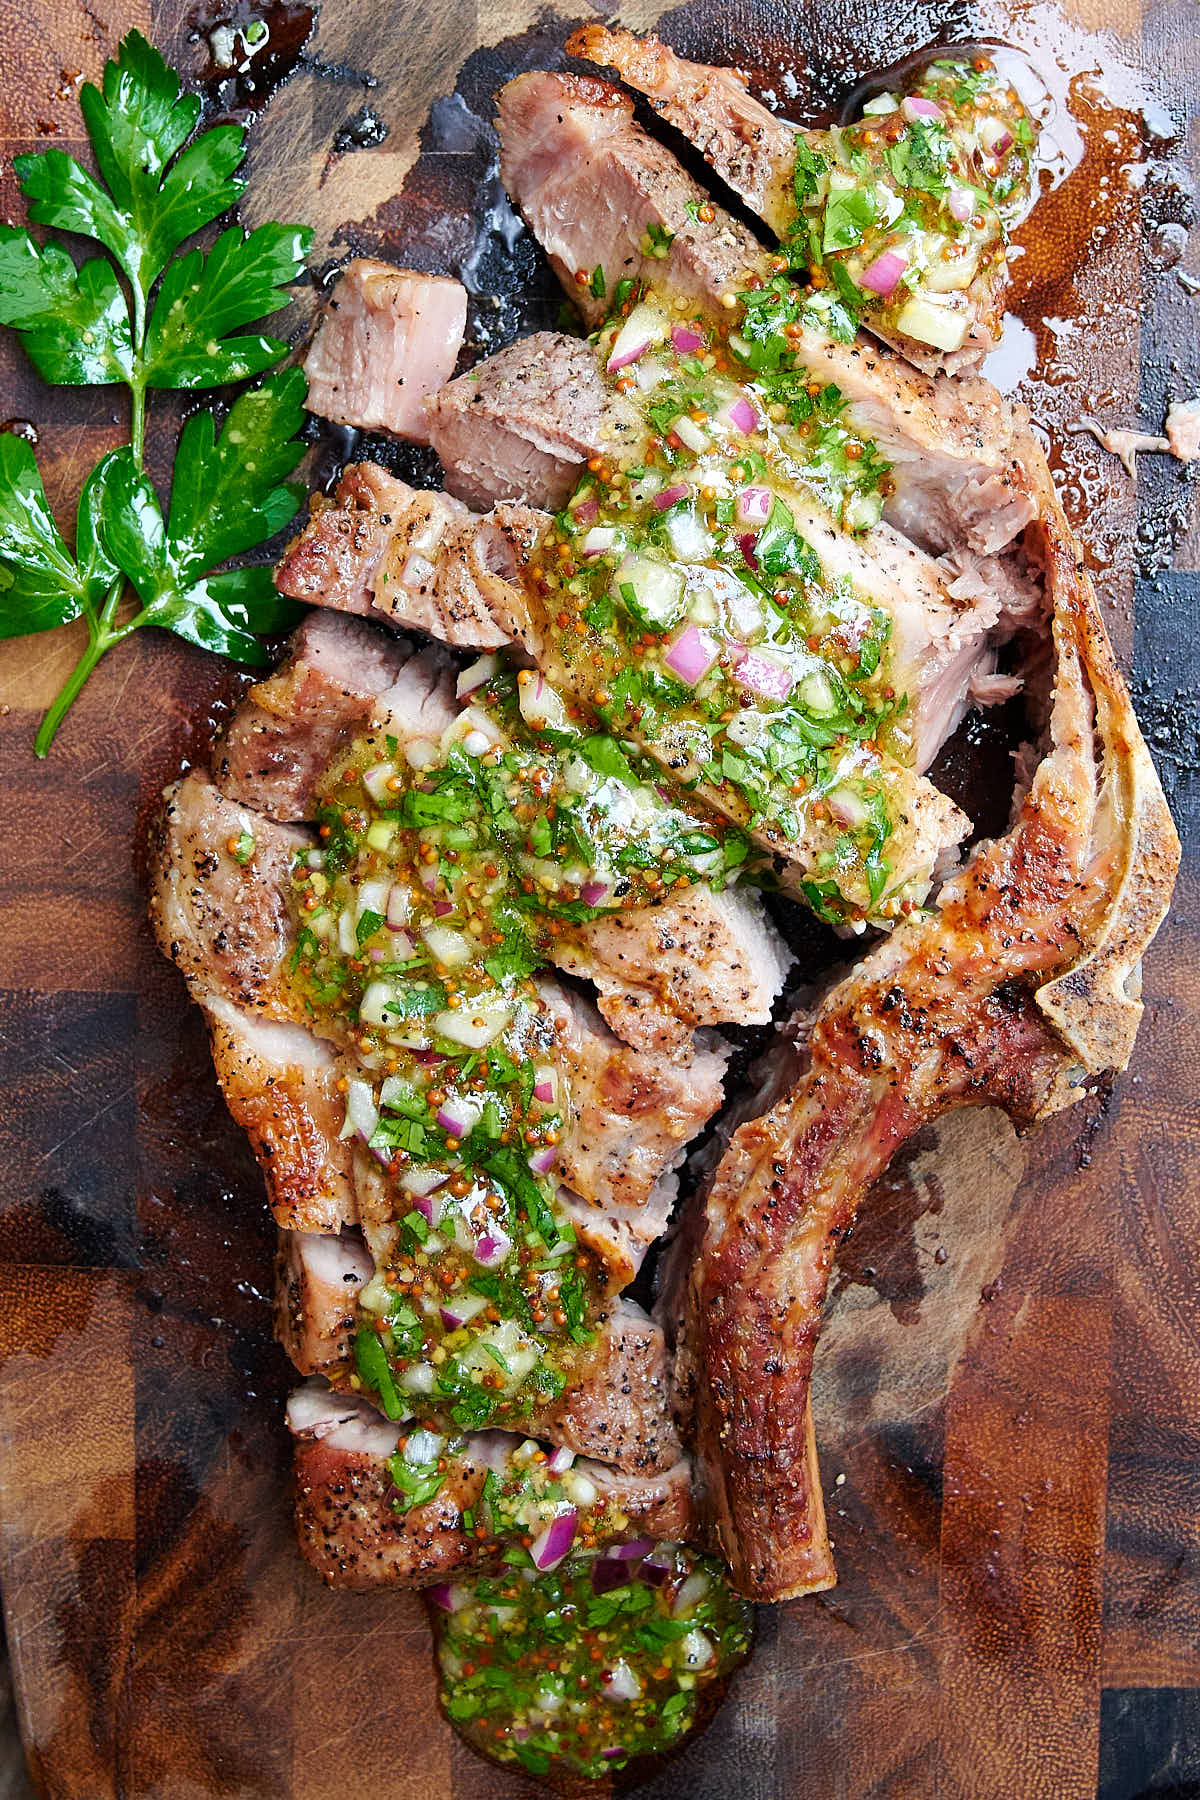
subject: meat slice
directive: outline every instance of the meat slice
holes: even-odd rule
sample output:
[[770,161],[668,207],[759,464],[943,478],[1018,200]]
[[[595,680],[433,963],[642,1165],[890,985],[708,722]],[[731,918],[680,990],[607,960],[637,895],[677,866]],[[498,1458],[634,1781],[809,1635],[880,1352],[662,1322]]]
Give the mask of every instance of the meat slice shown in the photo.
[[291,597],[344,612],[364,614],[432,633],[450,645],[478,645],[491,650],[521,635],[523,608],[514,616],[509,612],[521,559],[542,526],[542,516],[525,507],[502,507],[483,519],[473,518],[457,500],[432,490],[414,490],[371,463],[359,463],[346,469],[333,502],[314,495],[307,524],[288,546],[274,576],[277,588]]
[[[449,1460],[445,1483],[432,1501],[401,1513],[390,1504],[397,1495],[387,1464],[400,1442],[401,1428],[390,1425],[364,1402],[311,1383],[294,1393],[289,1403],[288,1422],[296,1443],[295,1483],[297,1532],[302,1556],[329,1585],[365,1589],[377,1586],[418,1587],[492,1565],[503,1550],[504,1540],[479,1536],[464,1526],[462,1514],[477,1508],[487,1472],[506,1473],[523,1440],[500,1432],[476,1433]],[[599,1542],[640,1534],[679,1540],[690,1535],[690,1469],[681,1458],[663,1471],[641,1476],[589,1461],[578,1461],[571,1471],[573,1491],[589,1501],[586,1514]]]
[[426,442],[425,400],[450,378],[461,346],[467,317],[467,293],[460,283],[447,278],[409,271],[369,258],[357,258],[345,266],[327,303],[304,364],[308,384],[307,409],[334,422]]
[[[713,204],[673,158],[635,124],[630,101],[609,84],[588,78],[539,73],[520,76],[501,91],[499,113],[504,180],[590,324],[600,323],[612,303],[578,284],[575,271],[603,267],[608,296],[621,276],[648,280],[728,321],[724,296],[745,289],[748,275],[767,283],[775,273],[769,256],[740,224]],[[922,374],[896,353],[863,337],[843,344],[809,324],[793,339],[797,357],[822,384],[835,383],[847,400],[849,418],[894,466],[895,489],[885,513],[908,537],[936,552],[964,546],[989,555],[1015,540],[1036,511],[1031,484],[1015,448],[1018,420],[997,391],[980,377],[964,383]],[[653,255],[650,228],[672,237],[665,256]],[[714,215],[708,224],[696,218],[701,206]],[[574,156],[556,154],[561,143],[571,145]]]
[[[665,729],[642,735],[633,723],[623,728],[642,750],[710,807],[745,829],[770,854],[780,859],[793,886],[821,878],[821,873],[837,855],[836,844],[842,826],[831,813],[822,820],[813,815],[800,837],[788,836],[769,819],[754,819],[742,798],[726,784],[713,785],[692,755],[686,730]],[[940,860],[965,836],[970,823],[957,807],[912,768],[885,754],[880,763],[895,821],[888,848],[892,886],[904,886],[915,901],[925,898]],[[555,620],[541,615],[530,593],[506,581],[509,598],[494,607],[487,627],[465,638],[457,624],[453,641],[487,649],[494,641],[492,631],[502,614],[508,614],[512,641],[533,654],[554,688],[592,713],[599,709],[602,671],[589,660],[564,651]],[[864,553],[854,539],[837,531],[814,512],[813,534],[820,552],[830,551],[839,566],[860,567]],[[455,567],[463,553],[460,545],[444,545],[438,579],[456,588]],[[963,701],[973,662],[969,660],[959,684]],[[868,564],[863,579],[883,580],[876,566]],[[902,554],[915,561],[921,553],[908,544]],[[950,615],[961,622],[962,609],[950,606]],[[797,519],[806,517],[803,506],[797,506]],[[412,622],[406,614],[398,623]]]
[[[292,855],[312,839],[240,807],[193,772],[172,791],[158,836],[152,911],[160,946],[180,967],[209,1019],[219,1077],[232,1112],[252,1136],[279,1222],[322,1231],[357,1218],[347,1187],[349,1149],[339,1136],[345,1118],[344,1083],[359,1071],[350,1030],[331,1020],[310,1022],[288,976],[297,933],[288,898]],[[546,1054],[560,1057],[566,1074],[565,1122],[559,1147],[559,1174],[590,1207],[642,1207],[659,1179],[720,1104],[725,1049],[699,1046],[690,1064],[623,1044],[588,1002],[546,979],[540,986]],[[381,699],[385,723],[401,723],[385,710],[403,690],[409,696],[402,717],[414,737],[454,716],[440,684],[427,685],[428,661],[412,657]],[[372,1209],[374,1218],[394,1223],[386,1196]],[[238,847],[244,833],[250,845],[244,865]],[[325,1046],[312,1033],[329,1035]]]
[[[434,646],[415,654],[410,646],[365,623],[317,611],[294,634],[287,657],[274,675],[248,691],[214,753],[215,782],[227,796],[286,820],[312,819],[315,784],[346,736],[373,729],[394,734],[415,760],[427,760],[456,716],[449,659]],[[728,1022],[765,1022],[788,966],[781,942],[753,897],[698,885],[653,907],[632,909],[576,927],[553,940],[553,956],[561,968],[597,983],[601,1011],[621,1038],[638,1048],[665,1050],[679,1063],[690,1060],[693,1029]]]
[[358,1294],[375,1273],[375,1264],[358,1232],[344,1228],[340,1233],[280,1230],[275,1269],[275,1336],[296,1368],[304,1375],[326,1372],[346,1362],[351,1354]]
[[[904,141],[910,122],[927,131],[930,114],[913,120],[892,95],[893,111],[876,112],[862,124],[833,131],[803,129],[778,118],[746,92],[745,78],[732,70],[688,62],[653,37],[639,39],[628,31],[595,25],[581,28],[568,42],[569,53],[614,68],[629,85],[649,98],[657,113],[697,147],[720,176],[783,241],[804,228],[794,181],[799,140],[817,160],[816,167],[841,167],[844,151],[857,158],[865,176],[891,174],[885,159],[871,160],[870,150],[878,141]],[[1002,134],[1009,154],[997,162],[978,141],[978,126],[984,120],[997,138],[1003,123],[971,102],[953,104],[954,79],[934,68],[917,72],[917,88],[936,87],[941,108],[931,94],[921,94],[916,105],[929,108],[954,150],[968,212],[974,209],[980,226],[960,246],[974,270],[966,291],[940,292],[941,284],[920,276],[910,292],[934,307],[931,322],[949,334],[940,350],[899,330],[894,318],[909,311],[907,305],[863,294],[866,323],[921,368],[954,372],[975,366],[1000,340],[1002,294],[1008,279],[1005,221],[1016,212],[1013,203],[998,207],[991,197],[990,170],[1000,173],[1004,161],[1025,158],[1010,129]],[[1029,120],[1014,93],[1008,123]],[[914,191],[901,179],[894,190],[897,209]],[[860,275],[873,251],[861,254],[851,275]],[[801,258],[806,265],[815,256],[809,243]],[[900,241],[884,237],[878,247]],[[832,253],[842,263],[847,251]]]
[[[723,293],[745,287],[747,274],[765,264],[761,246],[747,229],[726,215],[716,233],[687,210],[707,202],[707,196],[662,149],[633,123],[633,103],[619,88],[598,79],[537,71],[520,75],[501,90],[498,102],[502,178],[589,324],[605,318],[620,279],[663,281],[672,292],[708,308],[719,307]],[[588,279],[598,266],[605,277],[594,293]],[[657,256],[655,238],[668,245],[666,257]]]
[[639,1048],[678,1057],[690,1048],[692,1029],[724,1023],[760,1024],[768,1021],[792,960],[781,939],[771,925],[756,894],[735,888],[717,892],[702,883],[652,906],[613,913],[555,941],[555,959],[560,967],[595,984],[599,1010],[620,1038]]
[[320,612],[310,615],[293,636],[285,659],[270,677],[249,689],[213,753],[214,783],[224,794],[275,819],[294,822],[312,818],[315,786],[345,741],[373,723],[378,697],[395,684],[416,653],[410,643],[392,639],[358,620]]
[[599,380],[595,353],[588,341],[555,333],[538,333],[517,341],[442,388],[428,403],[429,440],[444,464],[448,491],[480,510],[502,500],[521,500],[556,512],[569,497],[581,465],[600,451],[615,456],[639,443],[644,428],[638,409]]
[[590,1002],[546,979],[538,984],[557,1035],[558,1052],[566,1078],[568,1127],[559,1146],[558,1174],[568,1187],[594,1207],[644,1207],[650,1200],[661,1175],[682,1156],[685,1145],[719,1108],[728,1047],[719,1041],[698,1045],[689,1066],[619,1043]]
[[[529,1415],[529,1429],[552,1442],[623,1468],[642,1471],[667,1467],[681,1454],[671,1410],[671,1381],[663,1330],[628,1298],[613,1298],[595,1318],[591,1347],[567,1366],[567,1385],[557,1398],[538,1403]],[[348,1365],[357,1297],[380,1263],[356,1232],[281,1232],[276,1271],[276,1335],[296,1367],[304,1374],[321,1374],[341,1389],[353,1376]],[[439,1416],[435,1400],[429,1400],[419,1416],[430,1422]],[[370,1246],[375,1236],[368,1222],[365,1235]]]
[[160,948],[180,967],[196,999],[219,993],[239,1007],[287,1017],[278,997],[279,981],[295,941],[286,893],[294,854],[315,842],[310,833],[268,819],[222,794],[195,770],[169,789],[154,835],[150,915]]
[[639,38],[629,31],[595,24],[582,27],[567,41],[568,54],[614,70],[626,84],[649,99],[656,113],[683,135],[699,150],[725,183],[781,238],[790,230],[796,214],[791,175],[796,160],[797,126],[773,113],[748,93],[746,77],[733,69],[694,63],[682,58],[653,36]]
[[1142,1007],[1137,997],[1140,960],[1169,903],[1179,845],[1047,469],[1030,435],[1022,452],[1040,487],[1039,545],[1052,604],[1058,668],[1047,750],[1009,835],[978,849],[929,917],[902,925],[827,997],[808,1036],[808,1068],[783,1100],[736,1131],[706,1198],[687,1295],[676,1380],[699,1455],[707,1518],[743,1592],[760,1599],[782,1599],[828,1585],[834,1576],[815,1483],[808,1398],[813,1353],[835,1240],[848,1228],[862,1194],[913,1130],[953,1105],[997,1103],[1023,1122],[1070,1103],[1083,1091],[1081,1076],[1126,1065]]

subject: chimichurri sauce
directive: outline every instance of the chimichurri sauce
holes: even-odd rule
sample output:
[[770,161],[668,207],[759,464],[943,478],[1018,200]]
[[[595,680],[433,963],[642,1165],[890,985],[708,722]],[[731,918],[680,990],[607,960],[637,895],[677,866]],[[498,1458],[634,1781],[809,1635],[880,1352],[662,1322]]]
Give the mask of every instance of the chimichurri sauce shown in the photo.
[[352,1048],[359,1072],[346,1082],[346,1132],[370,1159],[360,1183],[364,1226],[378,1272],[359,1296],[352,1366],[333,1375],[370,1394],[390,1419],[416,1421],[435,1442],[429,1455],[403,1458],[397,1505],[432,1499],[447,1437],[492,1425],[521,1430],[559,1395],[587,1358],[611,1285],[601,1260],[582,1246],[560,1200],[556,1167],[571,1094],[556,1015],[536,981],[552,939],[589,921],[703,880],[718,888],[742,870],[750,847],[743,832],[694,805],[675,805],[638,754],[586,729],[541,678],[515,674],[488,657],[461,677],[463,708],[440,742],[384,730],[358,738],[333,764],[319,788],[319,849],[298,855],[292,878],[297,937],[290,976],[308,1016]]
[[452,1589],[436,1590],[431,1605],[443,1708],[462,1736],[488,1756],[544,1775],[553,1764],[587,1778],[610,1774],[635,1757],[669,1753],[700,1719],[715,1683],[723,1681],[748,1656],[753,1633],[753,1609],[730,1589],[720,1563],[682,1545],[641,1540],[599,1553],[571,1554],[555,1569],[540,1573],[519,1549],[501,1572]]
[[989,273],[1003,273],[1010,227],[1021,215],[1030,199],[1034,126],[1018,96],[984,55],[970,61],[943,59],[930,63],[909,95],[881,94],[869,103],[860,122],[842,128],[798,133],[790,227],[783,236],[788,263],[808,269],[811,283],[826,295],[825,308],[847,310],[851,325],[865,316],[874,326],[912,337],[938,351],[958,351],[969,332],[974,310],[966,290],[977,284],[976,298],[989,306]]
[[913,753],[906,696],[893,683],[889,650],[892,620],[855,578],[863,559],[844,547],[876,524],[892,478],[873,443],[852,427],[838,388],[813,379],[800,360],[810,298],[781,275],[730,297],[731,316],[713,325],[682,304],[620,284],[611,322],[596,335],[597,353],[611,383],[643,414],[643,436],[628,432],[611,458],[597,454],[536,551],[528,583],[548,647],[543,663],[557,686],[582,700],[617,735],[635,741],[673,781],[800,867],[799,891],[821,915],[837,922],[890,921],[924,896],[929,874],[888,854],[897,823],[911,814]]

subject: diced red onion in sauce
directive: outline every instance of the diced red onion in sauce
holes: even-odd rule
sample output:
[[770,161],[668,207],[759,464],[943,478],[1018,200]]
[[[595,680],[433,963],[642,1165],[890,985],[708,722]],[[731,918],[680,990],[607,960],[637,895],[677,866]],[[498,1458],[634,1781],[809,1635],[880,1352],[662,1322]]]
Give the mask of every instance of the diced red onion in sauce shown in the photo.
[[586,526],[591,524],[599,515],[599,501],[592,496],[579,502],[579,504],[570,508],[573,518],[578,525]]
[[657,309],[643,302],[635,307],[620,329],[614,342],[606,365],[608,372],[612,373],[637,361],[653,343],[660,343],[664,335],[664,323]]
[[469,1134],[482,1110],[481,1104],[459,1097],[451,1097],[438,1110],[436,1117],[438,1125],[451,1136],[462,1138]]
[[383,763],[372,767],[363,773],[362,782],[372,800],[381,806],[386,806],[392,801],[393,797],[386,784],[391,779],[395,777],[396,771],[394,765]]
[[485,1233],[479,1236],[474,1245],[473,1252],[475,1259],[485,1267],[492,1267],[502,1261],[511,1247],[511,1239],[494,1221]]
[[941,108],[934,102],[919,96],[906,96],[901,102],[901,110],[904,117],[910,121],[926,118],[943,119],[944,115]]
[[686,415],[681,415],[672,422],[671,430],[687,448],[698,454],[709,447],[709,438],[706,432],[694,421]]
[[346,1099],[346,1111],[347,1119],[353,1130],[366,1141],[372,1136],[378,1124],[379,1115],[369,1084],[360,1080],[351,1080],[348,1085]]
[[1010,149],[1014,140],[1011,132],[1003,122],[995,117],[989,116],[984,119],[980,128],[980,138],[986,150],[995,155],[1002,155]]
[[434,1192],[448,1181],[449,1177],[446,1171],[428,1167],[407,1170],[400,1178],[400,1185],[407,1193],[415,1195],[428,1195]]
[[874,259],[859,275],[859,285],[883,297],[890,295],[907,269],[907,262],[904,256],[894,250],[886,250]]
[[435,900],[434,907],[435,917],[441,918],[453,913],[455,909],[453,903],[447,900]]
[[759,429],[760,419],[752,404],[745,396],[739,396],[727,410],[726,415],[735,428],[744,434],[749,434]]
[[633,1573],[627,1564],[611,1554],[607,1554],[596,1559],[593,1563],[591,1571],[591,1583],[593,1592],[599,1596],[629,1585]]
[[685,356],[703,348],[706,342],[704,334],[693,325],[677,324],[672,327],[671,340],[676,351]]
[[769,520],[772,502],[772,493],[768,488],[750,486],[740,490],[736,498],[735,509],[739,522],[745,525],[763,525]]
[[689,686],[695,686],[711,670],[719,655],[719,645],[715,639],[695,625],[688,625],[673,641],[664,656],[664,664]]
[[686,483],[676,483],[671,486],[661,490],[653,496],[653,504],[658,511],[665,512],[680,501],[689,497],[691,492],[690,486]]
[[462,699],[482,686],[496,673],[499,667],[499,657],[489,653],[478,658],[459,673],[456,683],[456,697]]
[[398,930],[407,925],[410,913],[411,896],[407,887],[401,884],[394,884],[389,892],[386,910],[386,923],[391,930]]
[[553,1067],[549,1065],[541,1065],[535,1071],[535,1084],[533,1090],[533,1097],[546,1105],[553,1103],[555,1096],[555,1073]]
[[758,565],[755,536],[751,533],[745,533],[740,536],[738,540],[742,555],[748,566],[756,569]]
[[768,698],[786,701],[792,690],[795,681],[789,669],[775,658],[749,649],[737,662],[734,679],[742,688]]
[[557,1566],[568,1553],[575,1539],[578,1517],[576,1510],[572,1507],[558,1514],[534,1541],[530,1548],[530,1554],[535,1567],[540,1571],[545,1572]]
[[709,1578],[700,1571],[696,1571],[685,1580],[674,1600],[672,1609],[674,1616],[679,1616],[686,1612],[706,1594],[709,1588]]
[[976,198],[970,189],[953,183],[948,190],[947,205],[952,217],[961,223],[969,221],[975,210]]
[[627,1662],[621,1659],[610,1669],[605,1671],[602,1677],[602,1689],[612,1697],[620,1700],[631,1701],[638,1699],[642,1693],[642,1685],[636,1674]]
[[594,907],[602,903],[609,891],[609,882],[594,879],[585,883],[580,892],[580,898],[585,906]]
[[595,526],[588,530],[579,545],[581,556],[590,557],[603,554],[613,549],[617,542],[619,534],[616,527]]
[[547,1466],[550,1472],[557,1476],[565,1473],[573,1466],[576,1453],[565,1445],[560,1445],[553,1451],[548,1460]]
[[620,1560],[627,1561],[633,1561],[642,1559],[654,1549],[654,1540],[649,1538],[639,1538],[616,1546],[607,1553]]
[[548,1173],[555,1165],[557,1158],[557,1150],[552,1146],[541,1149],[529,1157],[529,1165],[533,1172],[539,1174]]

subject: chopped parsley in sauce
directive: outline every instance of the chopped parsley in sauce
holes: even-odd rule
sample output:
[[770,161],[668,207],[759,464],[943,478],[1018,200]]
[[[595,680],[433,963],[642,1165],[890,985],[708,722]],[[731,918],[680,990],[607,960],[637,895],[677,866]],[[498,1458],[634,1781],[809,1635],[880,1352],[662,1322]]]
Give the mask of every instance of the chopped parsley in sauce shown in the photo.
[[845,543],[877,523],[891,477],[875,446],[851,425],[837,387],[812,379],[796,358],[806,298],[782,277],[738,297],[741,312],[724,335],[654,297],[630,294],[597,338],[598,353],[619,391],[643,410],[644,436],[612,459],[594,456],[571,498],[537,548],[530,573],[531,590],[546,628],[543,664],[556,686],[585,703],[617,735],[637,742],[675,782],[802,867],[801,891],[820,914],[836,922],[889,921],[913,896],[903,870],[895,881],[887,847],[912,785],[905,697],[892,686],[889,663],[890,618],[856,585]]
[[[607,1270],[580,1242],[558,1195],[557,1153],[570,1103],[570,1069],[561,1049],[559,1017],[535,979],[551,940],[581,924],[703,880],[719,888],[741,871],[750,849],[744,833],[699,808],[673,804],[638,753],[583,727],[540,678],[506,671],[491,657],[463,675],[464,707],[440,741],[380,731],[355,740],[325,774],[318,793],[319,850],[298,853],[292,881],[298,933],[290,974],[307,1013],[352,1050],[360,1071],[348,1081],[346,1130],[371,1158],[359,1182],[362,1219],[378,1272],[359,1297],[349,1381],[394,1418],[461,1433],[492,1425],[519,1429],[560,1393],[585,1362],[608,1299]],[[426,1458],[398,1462],[397,1505],[419,1505],[437,1491]]]
[[641,1540],[605,1553],[571,1554],[554,1569],[540,1573],[518,1548],[503,1571],[437,1594],[431,1605],[443,1709],[466,1740],[495,1760],[519,1764],[537,1776],[556,1769],[592,1779],[613,1772],[637,1757],[667,1753],[704,1718],[714,1684],[724,1681],[749,1653],[753,1629],[752,1608],[729,1588],[721,1564],[682,1545]]
[[793,179],[794,225],[785,238],[785,251],[793,265],[807,268],[817,296],[809,305],[825,306],[829,328],[844,338],[864,313],[876,324],[946,352],[960,349],[973,320],[967,288],[1004,269],[1009,229],[1029,202],[1034,128],[1018,96],[985,56],[970,62],[942,59],[927,66],[910,95],[882,94],[868,104],[860,121],[846,127],[798,133]]

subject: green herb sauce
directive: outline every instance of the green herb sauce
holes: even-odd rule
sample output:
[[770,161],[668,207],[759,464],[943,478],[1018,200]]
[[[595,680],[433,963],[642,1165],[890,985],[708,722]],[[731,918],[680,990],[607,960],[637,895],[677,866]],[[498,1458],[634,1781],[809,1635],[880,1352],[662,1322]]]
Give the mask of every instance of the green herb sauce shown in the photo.
[[855,585],[842,544],[877,523],[891,477],[874,444],[851,426],[838,388],[813,379],[797,358],[808,298],[783,277],[738,296],[730,327],[718,331],[654,297],[628,291],[595,343],[616,387],[644,413],[643,439],[614,459],[596,457],[536,551],[529,582],[548,647],[542,661],[557,686],[583,702],[615,733],[640,745],[675,782],[802,867],[801,892],[820,914],[836,922],[889,921],[918,895],[909,868],[894,869],[887,850],[912,788],[906,699],[890,679],[889,616]]
[[874,324],[949,352],[960,348],[972,324],[971,284],[983,283],[982,302],[990,306],[992,277],[1003,273],[1010,228],[1029,202],[1034,128],[1020,99],[985,56],[969,62],[943,59],[929,65],[908,97],[885,94],[872,101],[859,122],[843,128],[798,134],[793,179],[792,225],[782,233],[789,263],[807,268],[817,293],[808,306],[826,310],[826,324],[842,337],[866,314]]
[[[378,733],[358,738],[326,773],[318,797],[320,849],[298,855],[292,877],[297,939],[290,975],[307,1013],[352,1048],[361,1073],[347,1084],[347,1137],[357,1133],[373,1160],[375,1196],[364,1203],[364,1222],[378,1273],[360,1295],[349,1382],[372,1396],[388,1416],[443,1432],[523,1426],[561,1391],[586,1359],[610,1288],[603,1262],[581,1245],[559,1198],[555,1163],[571,1096],[554,1013],[534,980],[552,939],[588,921],[703,880],[719,888],[747,862],[748,839],[727,821],[667,801],[638,753],[586,730],[544,683],[535,696],[491,659],[441,744]],[[422,1504],[438,1490],[429,1458],[399,1460],[398,1505]]]
[[749,1654],[753,1628],[752,1608],[729,1588],[721,1564],[682,1545],[630,1546],[648,1552],[621,1564],[593,1553],[572,1554],[553,1571],[539,1574],[525,1558],[446,1597],[453,1610],[431,1605],[443,1708],[462,1736],[486,1754],[542,1776],[554,1765],[588,1778],[609,1774],[636,1757],[669,1753],[703,1716],[714,1684],[725,1679]]

